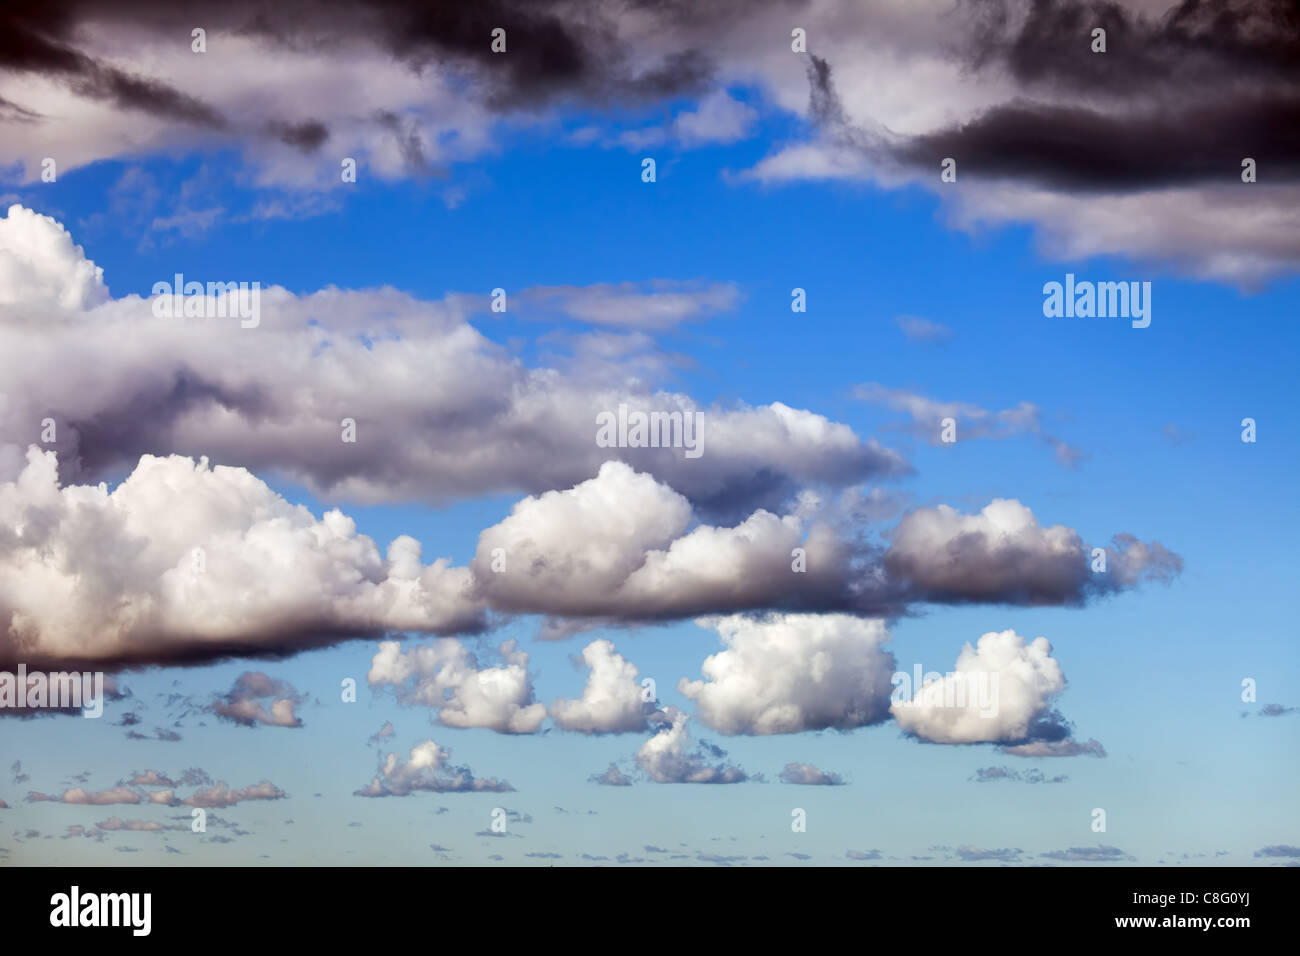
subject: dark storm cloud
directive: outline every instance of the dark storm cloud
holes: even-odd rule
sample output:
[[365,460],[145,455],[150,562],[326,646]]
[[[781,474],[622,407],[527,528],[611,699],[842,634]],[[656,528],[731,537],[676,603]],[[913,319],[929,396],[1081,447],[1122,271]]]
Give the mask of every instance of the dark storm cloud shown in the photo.
[[[713,73],[707,55],[695,48],[681,49],[638,71],[629,65],[634,51],[618,39],[615,18],[623,5],[569,0],[474,0],[410,3],[399,0],[375,0],[358,11],[340,3],[320,2],[308,6],[309,30],[335,41],[358,31],[390,53],[418,68],[430,63],[456,62],[474,67],[489,86],[488,104],[500,108],[531,105],[551,98],[577,95],[589,101],[651,100],[700,89]],[[672,3],[634,2],[625,6],[651,12],[665,22],[695,17],[688,7]],[[506,54],[492,51],[491,36],[497,27],[506,30]]]
[[[20,73],[36,73],[62,81],[84,98],[108,101],[123,109],[134,109],[169,118],[215,128],[224,128],[225,118],[201,100],[154,80],[132,75],[120,69],[100,63],[71,45],[70,38],[86,9],[79,4],[12,3],[0,9],[0,69]],[[8,105],[25,113],[29,112],[20,106]]]
[[954,157],[962,175],[1013,177],[1069,190],[1130,189],[1207,181],[1234,181],[1239,178],[1242,158],[1249,156],[1273,179],[1300,179],[1300,96],[1291,95],[1282,100],[1262,96],[1148,110],[1140,114],[1113,115],[1076,107],[1024,102],[993,109],[967,124],[911,139],[897,152],[900,158],[915,165],[937,169],[943,157]]
[[[808,55],[812,115],[842,141],[910,167],[934,169],[943,157],[955,157],[963,175],[1018,178],[1069,190],[1118,189],[1234,179],[1243,156],[1255,158],[1273,181],[1300,179],[1300,7],[1291,0],[1186,0],[1159,16],[1095,0],[964,0],[949,21],[961,34],[942,43],[974,72],[1010,76],[1018,90],[1008,101],[947,128],[904,140],[850,127],[835,94],[830,62]],[[707,39],[741,19],[806,11],[806,4],[768,0],[761,5],[711,4],[706,7],[663,0],[485,0],[349,3],[313,0],[284,7],[262,0],[246,0],[219,6],[184,0],[130,0],[121,3],[59,1],[11,4],[0,15],[0,71],[43,74],[66,84],[82,96],[221,130],[229,121],[192,93],[100,63],[78,48],[78,31],[92,20],[187,44],[194,25],[256,38],[270,48],[339,51],[367,44],[420,72],[433,65],[471,74],[484,104],[508,111],[571,98],[591,105],[648,103],[704,90],[715,77]],[[262,131],[308,153],[329,136],[324,121],[273,122]],[[624,35],[632,22],[647,24],[673,42],[658,57],[649,57]],[[413,170],[424,170],[424,144],[399,128],[399,144]],[[0,99],[0,114],[31,122],[24,105]],[[1091,30],[1106,29],[1106,53],[1091,52]],[[492,51],[492,32],[506,30],[506,53]],[[205,55],[220,58],[219,43]]]
[[[1187,82],[1209,85],[1231,81],[1297,85],[1296,63],[1300,56],[1300,7],[1292,0],[1183,0],[1155,19],[1119,4],[1094,0],[1038,0],[1028,5],[1000,0],[968,0],[964,9],[975,16],[981,25],[970,53],[978,65],[1001,60],[1018,80],[1081,92],[1103,89],[1127,95],[1137,92],[1181,92]],[[1104,55],[1091,52],[1091,31],[1097,27],[1106,30],[1107,49]],[[1013,25],[1015,7],[1026,9],[1023,19]]]
[[[576,95],[593,102],[653,99],[700,89],[713,72],[709,58],[698,49],[682,49],[665,56],[662,61],[632,67],[633,51],[618,37],[615,19],[621,5],[565,0],[428,0],[412,3],[399,0],[374,0],[359,4],[317,0],[285,6],[254,0],[221,5],[173,0],[130,0],[110,3],[91,0],[55,0],[49,3],[19,3],[0,10],[0,70],[37,73],[61,79],[86,98],[110,99],[123,107],[222,128],[226,121],[210,107],[186,93],[97,62],[75,46],[78,29],[91,21],[127,27],[188,45],[192,28],[201,25],[212,35],[221,31],[257,38],[273,48],[343,49],[359,42],[381,49],[419,71],[432,64],[470,69],[486,86],[487,104],[502,109],[531,105],[557,97]],[[680,4],[631,2],[667,22],[695,16]],[[505,29],[506,53],[492,51],[493,30]],[[313,124],[306,141],[319,145],[323,128]],[[208,55],[219,56],[219,47],[209,47]]]
[[[447,54],[487,67],[498,68],[504,75],[498,82],[497,97],[503,101],[532,97],[579,84],[595,70],[594,54],[578,25],[562,17],[554,0],[535,0],[527,5],[503,0],[485,0],[481,2],[408,4],[382,1],[369,5],[380,42],[398,57],[415,63],[434,61]],[[507,55],[493,54],[488,40],[497,27],[506,30]]]
[[[1001,64],[1022,84],[1025,96],[1062,94],[1111,100],[1101,110],[1024,101],[997,107],[969,123],[910,141],[899,153],[908,161],[935,166],[943,156],[956,157],[962,172],[1026,178],[1066,189],[1113,188],[1130,189],[1197,181],[1234,181],[1243,157],[1253,157],[1272,179],[1300,178],[1300,6],[1292,0],[1185,0],[1156,20],[1113,3],[1038,0],[1015,26],[1008,0],[977,0],[971,5],[984,19],[971,54],[976,65]],[[1092,52],[1092,29],[1106,30],[1106,53]]]
[[[1295,0],[1187,0],[1156,20],[1112,3],[1042,0],[1029,4],[997,0],[970,0],[959,13],[977,24],[958,52],[973,71],[1007,72],[1018,82],[1014,98],[947,128],[904,139],[858,128],[846,120],[829,62],[809,55],[810,113],[837,144],[858,149],[878,162],[934,172],[945,157],[957,159],[959,175],[1013,179],[1068,191],[1133,190],[1182,184],[1239,181],[1242,158],[1252,157],[1273,182],[1300,180],[1300,17]],[[1106,29],[1106,53],[1092,53],[1092,29]]]

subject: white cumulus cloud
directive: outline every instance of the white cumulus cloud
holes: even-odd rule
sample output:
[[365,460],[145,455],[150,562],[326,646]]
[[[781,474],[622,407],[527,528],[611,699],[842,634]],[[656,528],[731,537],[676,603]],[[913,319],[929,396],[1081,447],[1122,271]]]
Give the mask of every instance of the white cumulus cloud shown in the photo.
[[696,717],[708,726],[725,734],[771,735],[825,729],[852,729],[888,719],[894,657],[884,646],[890,637],[883,621],[840,614],[784,614],[758,619],[735,615],[712,622],[727,647],[703,661],[703,680],[680,680],[678,690],[697,704]]
[[638,668],[620,655],[610,641],[601,639],[591,642],[581,653],[590,671],[580,699],[559,699],[551,706],[551,715],[559,728],[591,734],[638,732],[646,730],[655,711],[655,702],[643,700],[644,689],[638,682]]
[[373,659],[367,680],[374,687],[391,686],[399,700],[436,709],[441,723],[455,727],[484,727],[503,733],[526,734],[537,732],[546,715],[545,705],[535,702],[532,677],[528,669],[529,656],[512,640],[504,641],[497,650],[502,662],[499,666],[480,668],[476,657],[457,640],[444,638],[427,645],[413,647],[405,653],[398,641],[382,641]]
[[991,742],[1008,743],[1027,742],[1046,733],[1065,736],[1061,721],[1051,710],[1054,698],[1066,688],[1066,679],[1047,639],[1040,637],[1028,642],[1012,630],[983,634],[974,646],[967,643],[959,654],[953,672],[932,680],[892,703],[891,712],[902,730],[919,738],[941,744],[961,744]]
[[420,564],[418,543],[406,537],[394,541],[385,560],[372,540],[357,533],[354,521],[336,509],[316,519],[307,508],[290,504],[248,471],[180,457],[145,457],[111,493],[106,486],[59,485],[55,454],[32,447],[17,481],[0,483],[0,636],[0,659],[82,661],[187,658],[271,647],[307,647],[354,635],[401,629],[456,631],[478,627],[479,608],[467,595],[469,571],[449,568],[446,561]]

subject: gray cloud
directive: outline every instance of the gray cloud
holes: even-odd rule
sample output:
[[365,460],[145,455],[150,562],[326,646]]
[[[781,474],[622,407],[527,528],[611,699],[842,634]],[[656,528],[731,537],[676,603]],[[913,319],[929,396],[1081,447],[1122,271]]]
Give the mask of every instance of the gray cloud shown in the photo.
[[[0,305],[0,373],[22,399],[0,422],[0,477],[17,471],[30,436],[28,422],[53,418],[60,436],[53,444],[64,480],[98,480],[161,450],[289,477],[328,499],[365,502],[418,501],[439,504],[484,494],[546,491],[588,479],[606,459],[620,459],[671,484],[706,514],[735,517],[758,507],[777,508],[806,485],[845,485],[909,472],[901,456],[820,415],[774,403],[764,406],[705,406],[649,381],[628,381],[626,364],[638,355],[585,352],[580,377],[563,377],[551,366],[527,367],[468,323],[480,302],[458,295],[439,302],[420,301],[390,289],[346,293],[333,289],[299,297],[277,288],[261,290],[259,325],[242,329],[238,318],[197,321],[155,316],[148,301],[110,298],[99,271],[56,222],[15,205],[0,223],[0,247],[16,257]],[[702,455],[687,459],[684,448],[602,447],[596,443],[598,413],[616,413],[621,404],[634,410],[703,415]],[[356,421],[357,443],[341,441],[343,418]],[[407,439],[407,435],[437,432],[437,445]]]
[[1052,448],[1058,460],[1068,467],[1074,467],[1087,456],[1082,451],[1043,429],[1040,408],[1031,403],[1023,401],[1011,408],[1000,410],[989,410],[967,402],[941,401],[901,389],[890,389],[878,383],[858,385],[853,391],[854,397],[908,414],[912,420],[907,432],[931,445],[942,445],[943,420],[951,418],[955,426],[956,442],[975,439],[1001,440],[1021,436],[1032,436]]
[[910,511],[888,535],[891,545],[884,557],[884,567],[895,578],[904,583],[913,599],[950,603],[993,601],[1030,605],[1081,604],[1090,598],[1115,593],[1149,580],[1169,582],[1182,571],[1182,559],[1157,542],[1144,543],[1127,534],[1115,535],[1106,551],[1106,571],[1091,571],[1091,553],[1076,531],[1060,525],[1043,527],[1027,507],[1015,500],[996,499],[976,515],[962,515],[946,505]]
[[1054,776],[1049,778],[1036,768],[1025,771],[1020,771],[1005,767],[991,767],[978,768],[970,779],[978,783],[986,783],[999,781],[1022,782],[1031,784],[1046,783],[1062,783],[1067,782],[1069,778],[1063,775]]
[[1058,850],[1041,853],[1039,857],[1065,862],[1109,862],[1134,861],[1134,857],[1118,848],[1112,846],[1103,845],[1094,847],[1075,847],[1064,850]]
[[[917,603],[1075,604],[1174,575],[1182,561],[1160,545],[1117,535],[1106,574],[1089,571],[1088,551],[1075,531],[1061,526],[1043,528],[1023,504],[999,499],[972,517],[943,506],[912,511],[891,531],[885,551],[855,539],[853,526],[806,512],[780,516],[759,510],[734,528],[699,524],[688,501],[667,486],[614,461],[574,488],[523,500],[505,520],[484,531],[471,564],[454,568],[445,558],[424,565],[419,542],[403,535],[390,544],[386,557],[337,510],[318,518],[280,498],[249,472],[181,459],[146,459],[116,490],[58,485],[52,456],[32,450],[22,484],[0,484],[0,514],[22,515],[23,539],[0,544],[0,562],[12,587],[0,595],[0,610],[23,615],[27,661],[198,662],[230,655],[281,655],[392,629],[437,633],[476,633],[500,615],[543,614],[570,622],[563,634],[599,623],[624,625],[707,615],[775,611],[891,618]],[[464,686],[452,699],[438,698],[444,724],[535,730],[543,715],[516,649],[507,649],[510,698],[492,702],[469,693],[477,666],[444,667],[468,653],[452,640],[422,652],[432,669],[416,681],[420,688]],[[286,687],[261,698],[240,685],[214,705],[222,718],[295,726],[295,695]],[[135,588],[149,614],[110,623],[102,611]],[[50,541],[64,541],[77,566],[53,575],[42,563]],[[214,492],[228,505],[221,512],[191,506]],[[399,687],[416,674],[410,670],[371,681]],[[606,726],[578,716],[584,705],[573,702],[573,728]],[[13,638],[0,637],[0,663],[18,652]],[[638,720],[647,712],[627,691]],[[196,548],[206,555],[201,569],[194,562]],[[76,544],[93,534],[96,547]],[[21,587],[26,575],[42,585]]]
[[669,707],[667,712],[672,723],[646,741],[636,755],[637,763],[653,782],[664,784],[731,784],[745,782],[749,777],[742,769],[734,765],[709,763],[709,756],[701,747],[691,748],[686,726],[688,715]]
[[1071,739],[1040,739],[1020,744],[1001,746],[1000,751],[1008,755],[1023,757],[1062,757],[1085,756],[1106,757],[1106,751],[1102,744],[1094,739],[1079,741]]
[[1300,858],[1300,847],[1279,844],[1264,847],[1254,853],[1255,858]]
[[734,309],[742,295],[734,283],[724,282],[653,280],[645,283],[601,283],[585,286],[542,286],[529,288],[521,295],[523,316],[528,317],[533,313],[571,318],[596,325],[657,331],[668,330],[681,323]]
[[[1006,67],[1019,82],[1024,101],[1002,104],[961,125],[915,138],[899,151],[910,161],[938,163],[939,155],[962,156],[962,166],[978,174],[1013,176],[1067,189],[1156,187],[1236,176],[1242,155],[1251,155],[1285,179],[1300,176],[1300,82],[1290,67],[1300,56],[1300,21],[1288,0],[1225,0],[1221,2],[1169,4],[1158,18],[1119,4],[1089,0],[1058,0],[1030,4],[1012,0],[974,0],[964,6],[981,16],[968,52],[975,69]],[[1106,29],[1107,53],[1091,52],[1091,30]]]
[[[808,57],[809,113],[820,126],[819,140],[789,147],[756,166],[752,177],[765,181],[823,178],[873,179],[889,188],[912,182],[938,189],[940,159],[957,159],[960,181],[980,181],[978,192],[948,189],[949,223],[962,229],[1026,220],[1036,226],[1041,249],[1055,259],[1080,259],[1106,252],[1249,288],[1300,264],[1300,234],[1293,220],[1268,211],[1295,206],[1300,168],[1300,83],[1286,65],[1300,55],[1300,23],[1289,0],[1213,0],[1203,3],[1163,3],[1159,16],[1091,0],[966,0],[955,14],[920,7],[901,24],[884,13],[852,15],[830,7],[847,36],[869,23],[885,36],[880,57],[853,57],[837,38],[820,45],[834,51]],[[909,107],[888,94],[868,97],[852,81],[914,69],[933,81],[937,69],[962,87],[939,111],[924,97]],[[1241,161],[1249,155],[1271,172],[1248,191],[1240,190]],[[1213,232],[1227,205],[1246,228]],[[1106,54],[1092,53],[1090,33],[1098,25],[1108,30]]]
[[26,798],[28,802],[60,802],[69,804],[86,805],[138,804],[145,801],[145,797],[139,792],[124,786],[120,786],[101,791],[88,791],[80,787],[67,790],[60,795],[53,795],[37,792],[29,792]]
[[295,707],[304,701],[306,695],[299,695],[291,685],[260,672],[246,671],[238,677],[231,691],[213,702],[212,711],[217,717],[239,725],[250,727],[261,725],[296,728],[304,725],[295,712]]
[[836,786],[844,784],[842,777],[838,773],[824,771],[810,764],[792,762],[785,765],[779,776],[780,781],[790,784]]
[[[813,117],[820,130],[760,163],[759,178],[851,177],[936,184],[939,158],[958,157],[962,177],[981,181],[983,197],[952,197],[953,224],[966,229],[979,220],[1034,222],[1050,254],[1071,259],[1115,251],[1215,278],[1251,283],[1297,267],[1300,237],[1291,216],[1300,179],[1300,85],[1293,67],[1300,52],[1300,25],[1290,0],[1215,0],[1128,5],[1094,0],[965,0],[955,6],[767,2],[746,4],[579,0],[468,0],[427,5],[382,0],[359,7],[319,0],[282,7],[265,0],[243,0],[214,9],[195,0],[135,0],[117,4],[58,0],[0,13],[0,73],[46,81],[63,99],[41,90],[30,103],[0,99],[0,120],[24,141],[49,136],[26,154],[49,155],[53,143],[76,164],[117,156],[120,150],[256,143],[252,159],[281,177],[313,176],[262,147],[311,151],[325,142],[369,161],[380,175],[425,175],[444,158],[466,158],[499,141],[490,128],[513,118],[524,124],[565,106],[600,115],[697,99],[668,126],[633,131],[647,143],[729,141],[747,134],[755,118],[727,89],[740,85],[764,111]],[[224,68],[220,81],[194,68],[186,40],[194,23],[207,23],[210,57]],[[249,64],[270,55],[284,63],[280,82],[253,81]],[[806,26],[813,53],[796,59],[786,43],[792,22]],[[1233,187],[1246,154],[1260,162],[1261,180],[1248,190]],[[103,109],[81,131],[60,120],[88,102]],[[303,92],[328,64],[348,75],[314,95]],[[133,73],[122,51],[149,55],[150,76]],[[1107,53],[1091,53],[1089,32],[1096,25],[1107,29]],[[508,53],[491,52],[491,30],[507,30]],[[1216,231],[1226,205],[1239,224]],[[926,88],[947,90],[943,98],[915,94]],[[252,111],[247,129],[229,118]],[[150,123],[132,127],[131,114],[143,114]]]
[[949,341],[955,334],[952,329],[939,323],[918,316],[900,315],[893,320],[909,341],[918,343],[935,344]]
[[286,793],[268,781],[264,780],[259,783],[240,788],[230,788],[223,780],[197,791],[180,802],[191,807],[210,808],[223,808],[250,801],[276,800],[286,798]]
[[992,860],[1002,862],[1018,862],[1023,851],[1017,848],[1008,848],[986,849],[969,846],[962,846],[955,849],[956,856],[963,861],[972,862]]
[[603,773],[590,775],[589,781],[600,785],[624,787],[632,785],[632,780],[620,770],[616,763],[611,763]]
[[507,782],[491,778],[476,778],[468,767],[450,764],[450,750],[441,747],[432,740],[426,740],[414,746],[405,760],[392,753],[381,759],[378,772],[368,785],[354,792],[355,796],[370,797],[405,796],[417,792],[451,793],[456,792],[511,792],[515,789]]
[[875,849],[866,851],[847,850],[846,857],[852,860],[859,861],[878,860],[882,858],[880,851]]
[[[1075,604],[1179,573],[1182,560],[1158,543],[1115,535],[1104,574],[1088,571],[1089,550],[1072,528],[1044,526],[1018,501],[997,500],[973,517],[943,506],[911,511],[876,545],[853,520],[811,492],[897,475],[907,467],[899,456],[816,414],[782,405],[706,410],[705,455],[689,460],[674,449],[604,449],[595,443],[595,409],[610,410],[630,396],[606,382],[618,363],[566,387],[551,369],[525,369],[466,323],[461,299],[425,304],[387,289],[357,294],[328,289],[307,298],[267,289],[261,327],[155,318],[145,302],[110,298],[99,272],[56,222],[15,206],[0,224],[0,246],[15,255],[0,309],[0,360],[19,405],[0,422],[0,564],[5,570],[0,619],[24,623],[0,630],[0,664],[14,657],[128,663],[195,662],[233,655],[281,655],[393,629],[439,634],[477,634],[511,614],[544,614],[558,630],[742,612],[837,612],[890,619],[919,603]],[[337,509],[318,517],[285,501],[243,466],[303,482],[321,494],[376,500],[442,500],[523,486],[543,489],[484,532],[468,567],[423,563],[420,542],[402,535],[383,552]],[[293,690],[257,696],[238,686],[216,706],[220,717],[246,722],[296,725]],[[160,444],[232,458],[242,467],[132,454]],[[48,410],[60,428],[53,452],[24,444]],[[517,733],[535,729],[539,711],[523,684],[514,705]],[[126,465],[134,469],[114,490],[73,484]],[[687,396],[644,392],[642,397],[685,412],[698,410]],[[344,415],[358,420],[359,443],[338,440]],[[464,709],[442,707],[464,726],[488,726]],[[56,568],[47,564],[55,550],[69,557]],[[409,440],[433,432],[438,443]]]
[[1266,705],[1259,710],[1259,716],[1272,717],[1283,716],[1292,713],[1296,713],[1300,708],[1292,707],[1288,707],[1275,703]]

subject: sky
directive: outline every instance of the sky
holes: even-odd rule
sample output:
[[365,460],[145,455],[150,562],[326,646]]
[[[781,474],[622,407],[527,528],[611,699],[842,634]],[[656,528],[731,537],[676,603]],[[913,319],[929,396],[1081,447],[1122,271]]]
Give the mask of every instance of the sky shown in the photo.
[[[0,285],[0,671],[103,673],[109,690],[101,717],[0,705],[0,863],[7,865],[1293,865],[1300,861],[1300,666],[1295,652],[1296,372],[1300,294],[1300,22],[1291,3],[882,2],[642,3],[332,4],[133,3],[58,2],[0,13]],[[1049,284],[1136,283],[1145,315],[1048,315]],[[652,448],[600,434],[620,408],[699,424]],[[167,314],[174,276],[246,285],[248,299],[186,294],[194,313]],[[957,686],[991,689],[983,703],[942,697]]]

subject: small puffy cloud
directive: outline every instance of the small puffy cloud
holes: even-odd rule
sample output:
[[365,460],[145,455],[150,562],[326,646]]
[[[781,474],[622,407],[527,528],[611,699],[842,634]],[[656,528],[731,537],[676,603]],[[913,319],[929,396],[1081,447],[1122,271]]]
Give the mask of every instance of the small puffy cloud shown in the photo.
[[964,861],[971,862],[986,861],[990,860],[1004,862],[1017,862],[1023,851],[1017,848],[1007,848],[985,849],[967,845],[956,848],[955,852],[958,858]]
[[672,723],[644,743],[636,755],[637,764],[655,783],[691,783],[722,784],[739,783],[748,779],[747,774],[737,766],[709,764],[707,755],[700,749],[689,750],[690,741],[686,728],[688,716],[674,708],[668,708],[666,713]]
[[138,804],[145,800],[140,793],[125,786],[120,786],[97,792],[92,792],[79,787],[67,790],[58,796],[34,792],[28,794],[27,798],[28,802],[62,802],[67,804],[88,805]]
[[803,785],[841,785],[845,782],[838,773],[823,771],[811,764],[790,762],[786,764],[778,777],[785,783]]
[[395,737],[395,730],[391,721],[385,721],[381,728],[367,740],[367,743],[381,743],[385,740]]
[[1064,757],[1083,756],[1106,757],[1106,750],[1099,741],[1090,738],[1087,742],[1070,739],[1047,740],[1045,739],[1035,740],[1020,744],[1001,746],[1000,751],[1008,755],[1022,757]]
[[558,699],[551,707],[551,715],[560,729],[593,734],[640,732],[647,730],[656,711],[655,702],[643,700],[644,690],[638,682],[638,668],[616,652],[614,645],[608,640],[601,639],[591,642],[581,654],[590,671],[580,699]]
[[960,652],[953,673],[931,680],[907,694],[901,689],[890,710],[901,729],[910,735],[939,744],[964,744],[986,742],[1022,743],[1040,739],[1061,739],[1069,731],[1060,729],[1060,719],[1050,710],[1053,699],[1065,689],[1066,681],[1060,665],[1051,655],[1052,645],[1042,636],[1028,643],[1012,630],[984,634],[973,648],[968,642]]
[[141,772],[133,772],[124,783],[127,786],[145,786],[174,787],[178,784],[165,774],[153,769],[148,769]]
[[648,282],[602,283],[584,286],[540,286],[526,289],[519,296],[523,317],[534,317],[534,313],[555,313],[595,325],[618,328],[664,331],[686,321],[733,310],[740,300],[740,290],[734,283],[692,281],[652,280]]
[[1271,703],[1262,707],[1259,711],[1259,716],[1266,717],[1275,717],[1282,716],[1300,711],[1300,708],[1290,707],[1275,703]]
[[291,685],[260,672],[244,672],[237,679],[231,691],[213,703],[212,710],[219,718],[244,726],[263,725],[294,728],[303,726],[301,719],[295,714],[295,707],[304,699]]
[[1038,855],[1042,858],[1066,862],[1110,862],[1131,861],[1136,859],[1122,850],[1112,846],[1102,845],[1094,847],[1075,847],[1063,850],[1048,851]]
[[155,729],[153,736],[146,735],[133,730],[129,730],[125,736],[127,740],[155,740],[167,742],[177,742],[182,739],[181,735],[174,731],[159,727]]
[[616,763],[611,763],[604,773],[590,775],[589,781],[600,785],[624,787],[632,785],[632,780],[620,770]]
[[468,767],[452,765],[449,761],[450,751],[441,747],[431,739],[414,745],[407,760],[403,760],[391,752],[382,760],[378,773],[366,787],[355,791],[355,795],[367,797],[405,796],[415,792],[509,792],[515,790],[509,783],[492,778],[486,779],[475,778]]
[[846,730],[887,720],[896,660],[884,646],[890,637],[883,621],[838,614],[782,614],[759,619],[737,616],[701,622],[715,627],[727,649],[706,658],[701,668],[704,680],[680,680],[677,690],[697,703],[696,716],[706,725],[724,734],[767,735],[825,729]]
[[1068,777],[1061,775],[1049,778],[1036,768],[1025,771],[1019,771],[1006,767],[991,767],[976,768],[975,774],[969,779],[978,783],[987,783],[999,781],[1020,782],[1033,784],[1042,783],[1063,783],[1068,781]]
[[934,344],[950,340],[954,334],[952,329],[939,323],[916,316],[906,315],[900,315],[893,320],[910,342]]
[[181,775],[179,779],[178,784],[182,786],[204,786],[212,783],[211,777],[207,772],[200,768],[196,767],[189,767]]
[[846,852],[846,858],[857,861],[877,860],[883,858],[879,850],[873,849],[868,851],[862,851],[850,850]]
[[689,147],[714,143],[725,144],[734,142],[748,137],[757,120],[758,114],[751,106],[734,98],[725,89],[717,89],[704,96],[695,109],[679,112],[672,122],[672,132],[683,145]]
[[268,781],[264,780],[256,784],[236,789],[230,788],[223,780],[200,790],[180,802],[191,807],[210,808],[224,808],[244,802],[282,799],[286,797],[285,792]]
[[1127,533],[1120,533],[1113,536],[1109,547],[1105,549],[1107,556],[1107,574],[1114,576],[1115,583],[1105,590],[1136,586],[1146,580],[1153,580],[1168,584],[1183,570],[1183,563],[1181,558],[1157,542],[1146,543]]
[[97,828],[104,831],[146,832],[157,832],[167,830],[190,830],[189,826],[182,824],[166,825],[157,821],[134,819],[126,820],[116,817],[112,817],[96,824]]
[[372,688],[391,687],[400,702],[436,708],[440,723],[454,727],[486,727],[501,733],[526,734],[537,732],[546,715],[546,706],[535,701],[532,677],[528,670],[529,655],[512,640],[504,641],[497,650],[502,662],[499,666],[480,668],[476,657],[457,640],[445,638],[404,652],[399,641],[382,641],[373,659],[367,679]]

